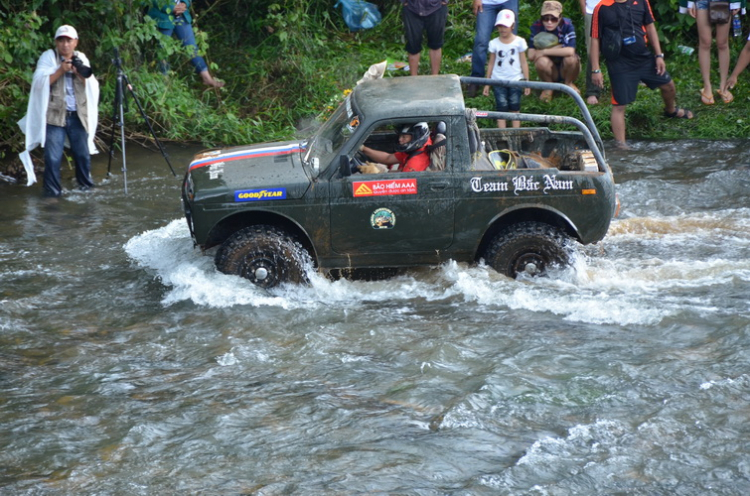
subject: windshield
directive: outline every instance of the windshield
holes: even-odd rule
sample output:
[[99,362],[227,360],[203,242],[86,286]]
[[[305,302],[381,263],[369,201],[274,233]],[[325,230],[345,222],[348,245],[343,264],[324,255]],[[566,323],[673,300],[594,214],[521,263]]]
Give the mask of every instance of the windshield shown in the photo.
[[339,153],[343,146],[359,125],[359,117],[355,115],[351,105],[350,98],[347,97],[329,119],[310,140],[308,145],[309,147],[305,161],[309,163],[311,159],[318,158],[322,167],[326,167]]

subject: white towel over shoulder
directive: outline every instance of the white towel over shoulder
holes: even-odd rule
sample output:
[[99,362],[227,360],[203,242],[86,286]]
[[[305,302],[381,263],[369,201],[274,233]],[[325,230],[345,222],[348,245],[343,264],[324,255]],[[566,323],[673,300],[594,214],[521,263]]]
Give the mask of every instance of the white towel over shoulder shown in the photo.
[[[60,63],[54,50],[50,49],[44,52],[40,58],[33,76],[30,96],[26,115],[17,123],[25,135],[25,150],[19,155],[27,175],[27,186],[34,184],[36,179],[31,158],[30,151],[41,145],[44,148],[46,135],[46,117],[50,91],[50,77],[58,68]],[[98,153],[94,141],[98,119],[99,83],[93,75],[86,80],[88,135],[89,153],[94,154]],[[83,53],[77,52],[78,56],[85,65],[90,65],[89,61]],[[66,147],[70,144],[66,140]]]

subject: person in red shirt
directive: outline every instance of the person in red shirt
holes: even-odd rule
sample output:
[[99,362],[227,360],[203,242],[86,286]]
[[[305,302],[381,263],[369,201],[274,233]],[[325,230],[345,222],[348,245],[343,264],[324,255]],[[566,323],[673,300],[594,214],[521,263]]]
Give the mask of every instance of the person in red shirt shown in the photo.
[[371,159],[375,161],[389,166],[398,164],[397,168],[391,170],[391,172],[417,172],[426,170],[430,164],[430,158],[426,148],[433,143],[431,141],[429,127],[426,122],[420,122],[410,126],[408,125],[402,128],[398,136],[399,143],[396,147],[396,151],[393,153],[373,149],[364,145],[361,146],[360,150]]

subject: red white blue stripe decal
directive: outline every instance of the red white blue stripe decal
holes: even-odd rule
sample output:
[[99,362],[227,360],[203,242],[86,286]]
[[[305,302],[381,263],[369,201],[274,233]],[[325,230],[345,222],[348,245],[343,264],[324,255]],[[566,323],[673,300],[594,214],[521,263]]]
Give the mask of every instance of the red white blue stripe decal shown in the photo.
[[211,156],[205,156],[197,160],[191,162],[189,169],[191,171],[198,168],[208,166],[215,163],[270,156],[282,155],[295,153],[299,153],[305,150],[305,144],[296,143],[288,145],[260,148],[248,150],[239,150],[228,153]]

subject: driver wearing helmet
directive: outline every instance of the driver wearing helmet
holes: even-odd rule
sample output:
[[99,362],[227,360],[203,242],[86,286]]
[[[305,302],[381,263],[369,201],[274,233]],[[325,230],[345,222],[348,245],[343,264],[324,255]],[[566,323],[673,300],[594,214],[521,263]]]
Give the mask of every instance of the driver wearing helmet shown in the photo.
[[376,150],[363,145],[359,149],[371,159],[380,163],[388,165],[399,165],[393,172],[413,172],[424,171],[429,167],[430,163],[429,153],[426,152],[426,147],[432,144],[430,136],[429,128],[426,122],[419,122],[412,125],[406,125],[400,130],[395,153],[388,153],[384,151]]

